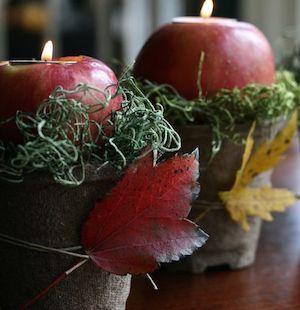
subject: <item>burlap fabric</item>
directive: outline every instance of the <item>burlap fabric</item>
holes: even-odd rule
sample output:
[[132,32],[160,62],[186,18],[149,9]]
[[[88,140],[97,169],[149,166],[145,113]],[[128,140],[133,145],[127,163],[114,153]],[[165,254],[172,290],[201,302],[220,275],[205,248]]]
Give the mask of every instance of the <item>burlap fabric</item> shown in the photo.
[[[21,239],[43,245],[58,248],[75,246],[80,244],[80,233],[82,225],[95,202],[103,197],[115,184],[117,177],[111,170],[96,174],[94,169],[90,169],[85,183],[75,188],[69,188],[55,183],[49,176],[41,174],[29,175],[22,184],[0,183],[0,232]],[[42,253],[7,244],[0,242],[0,310],[14,310],[27,301],[40,290],[44,288],[62,272],[70,268],[77,259],[62,254]],[[130,288],[131,276],[116,276],[98,269],[90,261],[71,274],[32,307],[32,309],[56,309],[71,310],[96,309],[119,310],[124,309]]]
[[[203,217],[199,223],[200,227],[211,236],[205,245],[191,256],[187,257],[181,261],[170,265],[170,269],[200,273],[204,271],[209,267],[224,265],[229,265],[232,269],[245,267],[251,265],[255,259],[255,254],[260,233],[261,225],[261,219],[256,217],[250,218],[250,231],[246,232],[241,228],[239,224],[233,221],[220,203],[217,192],[230,190],[235,180],[237,171],[240,168],[244,151],[244,145],[225,140],[223,143],[220,151],[209,165],[210,153],[212,137],[212,132],[209,127],[203,126],[186,126],[177,129],[183,140],[183,151],[189,151],[194,148],[198,147],[200,151],[200,180],[201,190],[198,198],[193,205],[190,218],[194,219],[206,209],[202,201],[212,203],[211,210]],[[259,145],[261,141],[273,137],[286,123],[282,120],[273,125],[266,125],[258,127],[254,132],[255,142],[254,150]],[[251,186],[271,185],[270,177],[271,171],[258,175],[254,180]],[[251,125],[246,126],[239,126],[236,130],[242,137],[246,138]]]

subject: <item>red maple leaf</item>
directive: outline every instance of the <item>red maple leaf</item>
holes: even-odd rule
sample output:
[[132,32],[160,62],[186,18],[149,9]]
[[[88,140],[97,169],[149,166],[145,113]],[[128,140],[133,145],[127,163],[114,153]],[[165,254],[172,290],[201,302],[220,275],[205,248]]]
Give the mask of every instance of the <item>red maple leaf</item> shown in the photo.
[[107,271],[117,274],[124,274],[129,273],[134,274],[150,272],[157,268],[159,263],[177,260],[182,256],[191,254],[194,250],[203,245],[208,237],[197,225],[186,219],[191,207],[192,199],[199,193],[199,186],[197,182],[199,165],[196,152],[190,155],[176,156],[155,166],[151,157],[144,157],[130,167],[123,178],[103,201],[99,202],[91,212],[83,227],[81,244],[93,262],[99,267]]

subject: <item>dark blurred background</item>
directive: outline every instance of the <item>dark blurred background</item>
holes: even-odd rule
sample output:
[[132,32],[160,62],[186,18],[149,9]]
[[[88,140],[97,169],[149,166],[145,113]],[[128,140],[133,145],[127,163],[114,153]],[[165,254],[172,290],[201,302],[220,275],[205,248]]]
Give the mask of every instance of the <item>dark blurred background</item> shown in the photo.
[[[0,59],[12,59],[39,58],[44,43],[49,39],[53,40],[55,47],[55,56],[65,56],[85,54],[101,59],[111,64],[114,59],[124,63],[131,63],[146,39],[160,25],[170,21],[173,17],[187,15],[198,15],[204,0],[25,0],[0,0]],[[252,22],[262,29],[270,40],[274,48],[278,48],[278,39],[283,31],[289,25],[294,31],[300,18],[300,0],[215,0],[215,9],[213,15],[238,19]]]

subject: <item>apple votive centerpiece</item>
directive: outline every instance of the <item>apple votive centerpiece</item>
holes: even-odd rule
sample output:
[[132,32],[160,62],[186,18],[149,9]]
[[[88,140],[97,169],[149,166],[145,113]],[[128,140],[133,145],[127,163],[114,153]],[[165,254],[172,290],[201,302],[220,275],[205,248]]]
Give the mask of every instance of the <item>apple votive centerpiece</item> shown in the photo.
[[[267,206],[263,198],[255,205],[258,191],[271,186],[270,175],[273,166],[279,162],[280,155],[272,153],[275,148],[282,152],[287,148],[295,131],[296,117],[289,118],[296,109],[294,97],[285,84],[277,81],[273,54],[269,43],[263,34],[253,25],[235,20],[210,16],[213,9],[213,0],[206,0],[201,11],[201,17],[175,17],[170,24],[164,25],[151,35],[142,48],[137,57],[133,69],[134,76],[141,82],[141,86],[149,98],[157,101],[164,106],[167,119],[176,127],[182,138],[183,150],[190,147],[199,147],[201,156],[200,172],[202,177],[201,194],[193,206],[191,217],[200,222],[211,237],[203,249],[177,264],[174,268],[199,273],[212,266],[227,265],[234,269],[249,266],[254,262],[256,249],[261,226],[261,218],[271,220],[271,214],[265,210],[274,211],[282,210],[295,201],[294,197],[286,201],[279,208]],[[277,148],[284,142],[278,138],[286,135],[286,146]],[[252,191],[247,201],[246,197],[247,191]]]
[[[100,309],[123,310],[130,290],[131,274],[146,274],[158,268],[160,263],[179,259],[183,255],[190,254],[206,241],[207,236],[197,225],[186,219],[191,207],[191,200],[199,193],[198,174],[198,151],[186,156],[174,156],[160,163],[157,159],[166,152],[176,152],[180,147],[180,137],[164,117],[162,108],[154,106],[138,89],[132,78],[122,77],[118,79],[110,68],[100,61],[86,56],[66,57],[52,60],[43,56],[43,60],[13,60],[2,62],[0,68],[0,261],[0,309]],[[169,188],[169,180],[174,180],[175,187]]]
[[[80,142],[96,141],[95,137],[88,140],[87,135],[97,135],[96,128],[84,129],[82,125],[72,126],[75,122],[96,122],[103,125],[108,121],[112,112],[121,108],[122,95],[117,95],[117,78],[111,69],[99,60],[85,56],[68,57],[52,60],[52,41],[46,44],[40,60],[14,60],[1,62],[0,67],[0,134],[1,154],[0,158],[1,172],[0,182],[1,216],[1,241],[5,240],[5,235],[50,247],[62,248],[67,244],[79,243],[81,225],[95,201],[104,197],[105,193],[111,189],[117,180],[117,174],[110,172],[97,175],[93,169],[78,169],[74,174],[67,171],[74,166],[80,167],[76,158],[79,154],[75,147],[81,148]],[[39,252],[6,243],[1,243],[1,255],[0,282],[3,289],[0,294],[0,306],[9,309],[17,309],[45,287],[64,270],[69,268],[74,258],[67,255],[63,258],[58,255]],[[115,309],[124,308],[130,289],[130,276],[120,277],[87,265],[83,269],[68,278],[59,289],[52,291],[47,297],[34,305],[34,309],[50,309],[54,308],[77,309],[99,306]],[[92,104],[98,107],[94,113],[89,113],[88,108]],[[102,108],[99,102],[104,102],[106,106]],[[72,158],[73,165],[65,158]],[[23,149],[23,155],[16,150]],[[7,165],[12,160],[15,164]],[[86,137],[81,140],[82,133]],[[79,155],[79,161],[84,159]]]
[[[117,79],[114,73],[109,67],[99,60],[88,56],[83,56],[61,57],[52,61],[53,46],[51,41],[46,43],[40,60],[20,60],[4,61],[0,63],[0,87],[1,97],[0,112],[1,120],[7,119],[14,116],[16,110],[27,112],[34,112],[40,102],[47,98],[58,85],[65,89],[73,89],[80,84],[91,84],[102,91],[96,91],[90,90],[90,93],[84,97],[84,104],[91,104],[96,98],[100,101],[105,101],[106,97],[110,96],[111,98],[105,107],[91,114],[91,120],[102,123],[107,122],[112,111],[121,109],[122,96],[114,96],[117,88]],[[3,125],[0,129],[0,139],[8,141],[20,142],[20,136],[15,126],[9,123],[10,129]],[[74,94],[71,95],[75,98],[81,94]]]
[[[145,44],[136,59],[134,67],[134,75],[160,84],[170,84],[184,97],[188,99],[196,99],[199,95],[199,85],[203,96],[211,96],[221,89],[242,88],[252,83],[270,85],[275,81],[275,68],[272,50],[265,36],[253,25],[232,19],[209,17],[177,17],[170,23],[163,26],[154,33]],[[204,59],[201,69],[201,78],[199,82],[199,66],[202,53]]]

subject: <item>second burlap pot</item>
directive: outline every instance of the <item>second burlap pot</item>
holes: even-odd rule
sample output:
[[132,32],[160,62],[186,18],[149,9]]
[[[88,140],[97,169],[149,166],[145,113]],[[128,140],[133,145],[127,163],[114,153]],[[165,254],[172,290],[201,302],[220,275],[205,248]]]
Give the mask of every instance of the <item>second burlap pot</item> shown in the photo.
[[[245,267],[250,265],[254,262],[257,245],[259,239],[261,224],[261,218],[253,217],[249,219],[250,231],[244,231],[239,224],[231,219],[229,214],[219,200],[218,193],[222,191],[226,191],[230,190],[234,183],[237,172],[241,166],[243,154],[245,149],[244,145],[235,143],[229,140],[224,140],[220,150],[209,164],[212,138],[212,130],[207,126],[201,126],[193,125],[178,128],[178,131],[182,138],[183,148],[183,152],[198,147],[200,151],[200,179],[201,191],[198,199],[194,202],[190,217],[193,220],[203,213],[204,215],[198,223],[203,230],[208,233],[210,237],[206,244],[200,250],[195,252],[192,256],[185,258],[181,261],[173,264],[168,268],[172,270],[186,271],[196,273],[200,273],[211,267],[226,265],[233,269]],[[254,151],[263,140],[273,138],[278,131],[284,126],[285,122],[281,120],[272,125],[257,126],[254,135],[255,142]],[[255,177],[250,186],[267,186],[271,185],[270,176],[272,172],[268,171]],[[235,132],[239,134],[241,138],[246,138],[251,125],[242,125],[237,127]]]
[[[96,169],[90,169],[85,182],[78,187],[70,188],[57,184],[47,175],[39,174],[29,175],[23,183],[15,184],[4,182],[0,182],[0,233],[31,242],[49,247],[62,248],[79,245],[81,228],[89,212],[94,206],[96,201],[103,198],[106,193],[113,187],[118,178],[112,171],[103,171],[96,175]],[[71,267],[78,258],[54,253],[45,253],[19,247],[1,242],[0,253],[0,310],[13,310],[29,300],[38,292],[48,286],[58,275]],[[71,310],[95,309],[118,310],[124,309],[130,289],[131,275],[119,276],[108,273],[97,268],[90,261],[66,277],[57,287],[52,289],[31,308],[34,309],[58,309]]]

